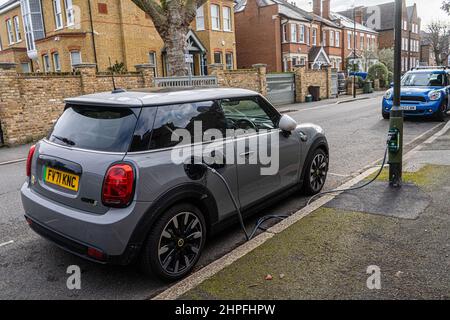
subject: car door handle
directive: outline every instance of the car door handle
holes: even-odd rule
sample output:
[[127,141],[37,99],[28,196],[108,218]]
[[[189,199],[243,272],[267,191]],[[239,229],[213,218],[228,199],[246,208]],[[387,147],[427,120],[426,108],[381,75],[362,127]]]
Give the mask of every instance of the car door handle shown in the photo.
[[248,157],[248,156],[253,154],[256,152],[254,151],[247,151],[242,153],[241,152],[240,157]]

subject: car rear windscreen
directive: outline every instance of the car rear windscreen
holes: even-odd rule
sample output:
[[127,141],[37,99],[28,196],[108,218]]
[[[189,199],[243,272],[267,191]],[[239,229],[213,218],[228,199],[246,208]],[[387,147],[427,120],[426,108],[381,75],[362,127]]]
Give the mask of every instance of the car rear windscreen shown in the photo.
[[84,149],[109,152],[127,152],[129,147],[137,120],[138,115],[130,108],[114,107],[109,108],[105,107],[77,106],[72,106],[67,107],[63,114],[58,120],[48,138],[51,142],[62,145]]

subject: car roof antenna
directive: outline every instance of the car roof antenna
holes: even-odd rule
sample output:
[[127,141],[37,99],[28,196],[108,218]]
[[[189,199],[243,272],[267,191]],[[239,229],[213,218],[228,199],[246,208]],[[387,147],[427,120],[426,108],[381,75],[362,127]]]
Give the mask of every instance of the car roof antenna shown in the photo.
[[109,57],[108,56],[109,62],[111,73],[112,81],[113,85],[113,89],[112,93],[118,93],[125,92],[125,90],[120,88],[117,88],[116,86],[114,74],[114,70],[111,62],[111,58]]

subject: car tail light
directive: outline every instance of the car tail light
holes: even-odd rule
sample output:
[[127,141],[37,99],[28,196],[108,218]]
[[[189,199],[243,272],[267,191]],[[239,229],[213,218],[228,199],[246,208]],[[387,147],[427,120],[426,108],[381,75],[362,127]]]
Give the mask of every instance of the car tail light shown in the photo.
[[100,261],[104,261],[105,259],[105,254],[101,251],[95,248],[89,247],[87,251],[87,255],[90,257]]
[[27,177],[31,177],[31,171],[32,161],[34,154],[36,146],[34,145],[33,144],[30,148],[27,159],[26,167],[26,171]]
[[134,171],[130,164],[117,164],[110,167],[107,172],[104,181],[102,191],[102,201],[105,206],[112,207],[125,207],[129,205],[131,200],[133,196],[134,188]]

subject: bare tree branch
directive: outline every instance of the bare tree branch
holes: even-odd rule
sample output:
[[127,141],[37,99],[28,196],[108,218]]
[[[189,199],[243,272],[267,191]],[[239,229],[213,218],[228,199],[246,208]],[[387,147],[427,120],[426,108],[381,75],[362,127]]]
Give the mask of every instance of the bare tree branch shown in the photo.
[[167,22],[167,18],[166,13],[163,7],[165,2],[162,2],[162,5],[157,2],[158,1],[152,0],[132,0],[132,2],[136,4],[139,8],[149,15],[153,22],[156,28],[158,28],[161,26],[165,25]]
[[189,21],[190,24],[194,19],[195,18],[197,9],[207,2],[207,0],[186,0],[186,3],[184,9],[184,14],[186,18],[186,21]]

